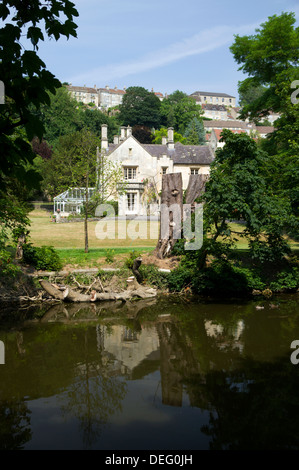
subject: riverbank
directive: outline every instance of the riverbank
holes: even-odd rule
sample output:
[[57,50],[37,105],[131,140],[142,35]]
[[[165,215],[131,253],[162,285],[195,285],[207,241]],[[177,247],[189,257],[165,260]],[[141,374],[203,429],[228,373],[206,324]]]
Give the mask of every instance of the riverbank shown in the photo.
[[[248,261],[243,252],[241,263],[240,256],[232,264],[225,261],[211,260],[206,268],[200,271],[196,271],[195,267],[181,264],[181,256],[173,256],[163,260],[157,259],[152,252],[142,253],[142,263],[139,269],[143,285],[155,288],[158,294],[165,294],[174,293],[188,296],[199,295],[209,298],[257,298],[268,299],[277,294],[290,293],[298,293],[299,283],[299,276],[298,257],[283,261],[280,265],[264,266],[262,272],[248,265]],[[125,254],[115,256],[113,260],[103,259],[100,265],[96,267],[89,266],[66,264],[58,271],[45,271],[37,270],[30,266],[19,265],[20,271],[14,276],[0,277],[0,306],[48,302],[52,300],[41,288],[39,280],[45,279],[56,285],[80,286],[88,288],[98,278],[104,287],[115,292],[124,291],[127,287],[127,280],[132,274],[132,261],[139,253],[131,251],[131,255]]]

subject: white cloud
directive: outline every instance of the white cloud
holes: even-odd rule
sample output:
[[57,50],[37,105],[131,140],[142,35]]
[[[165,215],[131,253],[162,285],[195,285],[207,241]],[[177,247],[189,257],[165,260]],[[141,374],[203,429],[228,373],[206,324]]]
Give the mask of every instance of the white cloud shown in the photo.
[[69,78],[68,80],[73,83],[88,83],[94,80],[94,78],[98,77],[107,82],[111,80],[118,79],[130,75],[147,71],[176,62],[187,57],[202,54],[232,43],[234,34],[253,34],[259,23],[247,25],[239,27],[226,26],[216,27],[202,31],[192,36],[158,50],[150,53],[138,59],[120,63],[104,65]]

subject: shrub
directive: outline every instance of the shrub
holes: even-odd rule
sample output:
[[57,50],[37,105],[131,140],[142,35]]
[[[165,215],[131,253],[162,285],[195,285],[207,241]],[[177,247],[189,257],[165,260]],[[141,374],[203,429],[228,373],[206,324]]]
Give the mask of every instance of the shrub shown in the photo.
[[49,246],[35,247],[31,244],[23,244],[23,256],[24,262],[30,265],[39,270],[50,270],[57,271],[62,268],[62,263],[57,252],[55,251],[53,247]]
[[169,290],[172,292],[179,292],[186,287],[193,284],[192,283],[193,275],[193,271],[182,266],[179,266],[179,267],[170,272],[167,277]]
[[143,279],[147,284],[152,285],[158,288],[159,289],[167,289],[169,282],[169,274],[171,273],[163,272],[159,271],[159,270],[156,266],[152,265],[141,265],[139,269],[140,274],[141,274]]
[[21,271],[19,266],[18,266],[13,263],[13,259],[11,253],[4,249],[0,249],[0,276],[5,276],[14,277],[18,275]]
[[105,259],[106,263],[110,263],[109,264],[114,262],[115,254],[114,250],[111,250],[109,249],[105,251]]
[[129,253],[129,257],[125,260],[125,266],[130,269],[132,269],[134,260],[139,257],[140,257],[141,253],[135,250],[133,250]]
[[299,268],[295,267],[294,267],[290,269],[282,272],[278,274],[277,279],[270,284],[270,289],[275,292],[280,291],[289,290],[294,291],[298,289],[299,287]]

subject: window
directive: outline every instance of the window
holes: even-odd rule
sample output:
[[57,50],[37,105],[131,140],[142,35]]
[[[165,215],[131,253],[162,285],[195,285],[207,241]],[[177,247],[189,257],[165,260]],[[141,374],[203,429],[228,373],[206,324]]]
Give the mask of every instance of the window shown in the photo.
[[198,169],[194,168],[189,169],[191,170],[191,175],[199,174],[198,173]]
[[127,149],[129,150],[129,156],[132,156],[132,153],[133,149],[131,148]]
[[127,193],[127,207],[129,211],[134,211],[135,207],[135,203],[136,195],[135,193]]
[[127,180],[135,179],[136,177],[136,167],[125,167],[124,170],[124,179]]
[[167,172],[168,167],[162,167],[162,174],[166,174]]

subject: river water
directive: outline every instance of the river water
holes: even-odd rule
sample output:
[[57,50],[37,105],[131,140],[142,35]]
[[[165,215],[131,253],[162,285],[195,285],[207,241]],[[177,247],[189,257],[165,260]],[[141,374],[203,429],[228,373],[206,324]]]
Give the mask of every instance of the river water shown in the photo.
[[291,347],[292,342],[299,339],[299,302],[296,294],[264,300],[236,301],[190,300],[176,296],[166,296],[148,301],[142,300],[125,304],[117,303],[43,306],[43,308],[2,310],[0,318],[0,339],[2,347],[2,357],[0,367],[0,449],[65,449],[144,450],[283,449],[299,449],[299,366],[295,349]]

